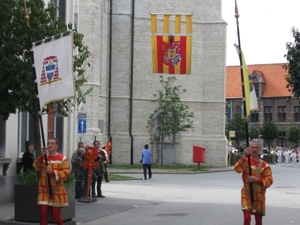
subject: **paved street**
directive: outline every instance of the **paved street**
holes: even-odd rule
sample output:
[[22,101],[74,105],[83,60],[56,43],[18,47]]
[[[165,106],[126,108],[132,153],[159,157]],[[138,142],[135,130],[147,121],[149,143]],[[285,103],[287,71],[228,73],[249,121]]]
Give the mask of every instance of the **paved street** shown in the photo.
[[[241,175],[231,170],[229,171],[194,174],[153,174],[153,179],[147,180],[113,181],[109,183],[103,183],[103,193],[107,197],[94,203],[86,203],[76,202],[76,215],[74,219],[78,225],[97,225],[101,224],[110,225],[136,225],[140,224],[147,225],[159,224],[166,225],[180,225],[184,224],[195,225],[235,225],[242,224],[242,212],[240,208],[240,190],[242,186]],[[274,180],[274,184],[267,190],[267,210],[266,215],[263,219],[265,225],[273,225],[300,224],[300,181],[299,177],[300,169],[299,165],[295,167],[287,166],[272,165]],[[14,215],[13,203],[5,205],[0,205],[0,224],[10,225],[11,224],[30,224],[13,221]],[[142,173],[128,175],[138,178],[143,178]],[[256,224],[252,218],[252,225]],[[29,223],[35,225],[38,223]]]
[[[240,207],[241,174],[238,174],[233,171],[228,171],[224,172],[199,174],[154,174],[153,179],[149,180],[124,181],[116,182],[104,183],[103,188],[104,193],[108,198],[102,199],[98,202],[108,203],[112,200],[121,202],[126,205],[131,205],[132,208],[119,213],[103,217],[97,220],[85,223],[85,225],[94,225],[103,224],[107,225],[124,224],[143,224],[147,225],[160,224],[168,224],[177,225],[188,224],[223,225],[242,224],[242,213]],[[272,187],[267,190],[267,211],[264,220],[264,224],[277,225],[292,224],[300,224],[300,181],[299,176],[300,170],[300,166],[295,167],[272,165],[274,180]],[[131,174],[131,176],[142,178],[142,174]],[[254,217],[251,222],[254,224]]]

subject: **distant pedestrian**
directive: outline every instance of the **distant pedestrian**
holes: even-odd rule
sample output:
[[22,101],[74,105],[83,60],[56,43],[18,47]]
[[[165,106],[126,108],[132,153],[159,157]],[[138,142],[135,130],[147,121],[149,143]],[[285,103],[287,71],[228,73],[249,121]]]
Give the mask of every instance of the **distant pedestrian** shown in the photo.
[[[93,142],[94,147],[96,148],[98,152],[98,156],[96,160],[94,161],[98,162],[98,168],[94,169],[94,171],[96,175],[96,180],[93,179],[92,182],[92,197],[94,198],[98,197],[99,198],[105,198],[105,197],[102,193],[101,187],[102,185],[102,179],[105,172],[105,167],[103,162],[106,161],[106,155],[104,151],[100,149],[100,142],[96,140],[96,141]],[[96,194],[95,187],[97,190],[97,196]],[[97,186],[96,184],[97,182]]]
[[[265,161],[261,160],[259,156],[259,152],[261,148],[260,139],[255,139],[250,142],[250,147],[245,149],[244,153],[240,159],[240,160],[236,162],[234,169],[237,173],[242,173],[242,179],[244,184],[241,193],[241,206],[243,211],[244,217],[244,225],[251,225],[251,214],[255,214],[256,225],[262,225],[262,218],[265,214],[265,197],[266,189],[271,186],[273,182],[272,171],[269,165]],[[249,174],[249,169],[248,156],[250,154],[251,177]],[[250,184],[252,188],[253,203],[251,201],[251,192]]]
[[144,148],[141,153],[141,159],[142,157],[141,161],[143,166],[144,179],[147,180],[147,169],[148,171],[149,179],[153,178],[152,177],[151,164],[152,166],[152,157],[151,150],[147,148],[150,146],[147,144],[144,147]]
[[84,150],[84,143],[82,142],[78,142],[78,147],[77,148],[73,153],[71,159],[71,165],[73,166],[75,164],[75,160],[77,157],[77,151],[80,150]]
[[35,171],[33,170],[35,170],[33,166],[33,162],[35,161],[35,157],[33,153],[34,146],[32,142],[30,141],[26,141],[25,144],[25,148],[26,148],[24,153],[23,154],[22,158],[23,172]]
[[75,159],[73,159],[71,172],[75,175],[76,180],[75,187],[75,198],[78,199],[83,198],[85,193],[84,186],[85,188],[84,182],[86,175],[86,170],[83,166],[83,158],[84,150],[82,149],[80,149],[76,151],[77,155]]

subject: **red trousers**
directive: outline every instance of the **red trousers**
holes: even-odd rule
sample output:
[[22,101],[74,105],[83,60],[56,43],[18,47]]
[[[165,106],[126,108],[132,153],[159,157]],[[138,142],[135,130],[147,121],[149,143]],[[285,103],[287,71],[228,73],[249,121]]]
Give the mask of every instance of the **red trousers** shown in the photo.
[[[251,223],[251,212],[248,210],[243,210],[244,216],[244,225],[250,225]],[[255,215],[255,219],[256,223],[255,225],[262,225],[262,214],[253,214]]]
[[40,217],[40,225],[48,225],[48,217],[49,207],[51,210],[51,215],[55,223],[55,224],[59,225],[63,225],[63,220],[61,216],[61,207],[56,207],[45,205],[39,205]]

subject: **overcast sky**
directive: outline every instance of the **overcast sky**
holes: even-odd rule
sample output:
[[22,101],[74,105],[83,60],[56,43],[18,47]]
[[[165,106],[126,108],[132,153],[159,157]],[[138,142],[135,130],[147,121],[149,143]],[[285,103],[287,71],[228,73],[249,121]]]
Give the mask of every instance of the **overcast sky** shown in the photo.
[[[300,29],[300,0],[237,0],[237,2],[239,13],[239,22],[241,45],[245,58],[247,64],[281,63],[286,62],[284,55],[286,52],[286,43],[294,40],[290,31],[292,26]],[[223,18],[227,23],[227,60],[226,65],[239,65],[239,60],[234,44],[238,44],[236,23],[234,7],[234,0],[222,0],[223,10],[222,12]]]

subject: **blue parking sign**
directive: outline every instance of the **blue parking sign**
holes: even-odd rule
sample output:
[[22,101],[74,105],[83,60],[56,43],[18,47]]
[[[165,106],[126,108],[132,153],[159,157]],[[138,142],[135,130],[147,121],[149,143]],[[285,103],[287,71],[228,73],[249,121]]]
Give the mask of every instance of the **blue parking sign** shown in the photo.
[[86,127],[87,129],[86,124],[86,114],[84,113],[80,113],[82,114],[78,114],[78,133],[86,133]]

